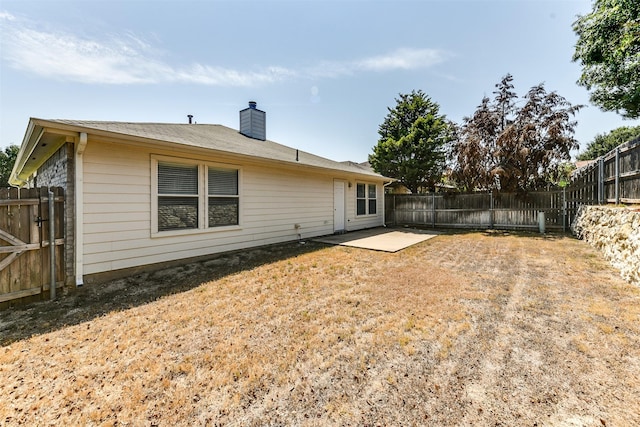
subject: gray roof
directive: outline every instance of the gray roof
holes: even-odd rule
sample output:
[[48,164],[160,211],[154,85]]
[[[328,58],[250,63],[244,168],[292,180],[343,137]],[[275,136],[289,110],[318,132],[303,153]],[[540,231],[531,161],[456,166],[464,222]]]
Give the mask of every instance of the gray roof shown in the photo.
[[318,156],[268,140],[258,140],[243,135],[236,130],[221,125],[209,124],[134,123],[124,122],[69,120],[58,119],[45,121],[85,129],[90,134],[92,130],[102,131],[125,136],[132,136],[182,145],[210,149],[230,153],[299,165],[303,165],[346,172],[379,177],[383,177],[370,169],[351,162],[338,162]]
[[344,164],[358,168],[369,172],[373,172],[375,173],[369,162],[367,161],[359,163],[351,161],[343,161],[342,164]]

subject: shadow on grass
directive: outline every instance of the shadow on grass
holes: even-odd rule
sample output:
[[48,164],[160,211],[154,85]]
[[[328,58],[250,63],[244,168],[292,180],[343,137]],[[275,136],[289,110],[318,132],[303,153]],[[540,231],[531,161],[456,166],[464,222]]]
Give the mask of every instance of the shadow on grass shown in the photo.
[[534,230],[512,229],[467,228],[445,228],[414,225],[405,227],[401,226],[395,226],[389,227],[400,229],[407,228],[411,229],[412,228],[423,230],[435,231],[445,235],[459,235],[476,234],[480,233],[487,236],[496,237],[517,236],[537,239],[558,240],[566,238],[575,238],[570,231],[549,231],[541,234],[539,231]]
[[496,237],[515,236],[534,239],[555,240],[559,240],[567,238],[575,238],[570,232],[555,231],[542,233],[535,231],[511,230],[513,231],[505,230],[482,230],[483,234],[487,236]]
[[143,273],[120,279],[85,286],[71,290],[56,300],[32,303],[28,305],[10,308],[0,311],[0,346],[6,346],[35,335],[43,334],[95,319],[110,312],[125,310],[146,304],[166,296],[190,290],[208,282],[220,279],[226,276],[245,271],[264,265],[320,250],[329,246],[318,242],[308,241],[303,245],[297,242],[280,244],[222,254],[210,259]]

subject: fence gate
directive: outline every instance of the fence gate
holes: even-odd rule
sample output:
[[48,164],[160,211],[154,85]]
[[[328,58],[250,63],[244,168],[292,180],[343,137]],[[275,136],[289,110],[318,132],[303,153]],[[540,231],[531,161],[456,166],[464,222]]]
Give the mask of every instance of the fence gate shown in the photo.
[[[65,282],[64,255],[64,194],[62,188],[51,188],[53,204],[54,219],[53,227],[49,220],[49,188],[44,187],[30,189],[0,188],[0,310],[21,300],[41,299],[49,297],[53,271],[57,290],[62,287]],[[55,252],[51,253],[51,242],[53,242]],[[49,232],[53,228],[53,235]]]

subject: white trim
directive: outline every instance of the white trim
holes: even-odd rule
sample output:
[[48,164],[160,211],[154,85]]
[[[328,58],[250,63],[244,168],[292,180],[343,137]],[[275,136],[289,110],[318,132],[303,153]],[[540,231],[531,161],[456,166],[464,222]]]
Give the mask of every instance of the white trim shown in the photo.
[[150,195],[151,203],[151,211],[150,225],[151,223],[150,233],[151,237],[158,235],[158,200],[157,196],[158,190],[158,157],[154,155],[151,155],[150,164],[151,191]]
[[[333,198],[334,208],[333,223],[334,221],[333,228],[334,232],[344,232],[347,228],[347,181],[342,179],[333,179]],[[337,208],[336,207],[336,198],[335,187],[336,183],[341,183],[342,185],[342,228],[337,228],[336,225],[335,220]]]
[[18,153],[9,178],[9,184],[16,187],[21,187],[28,183],[29,177],[25,179],[20,178],[21,173],[23,170],[26,163],[45,133],[45,129],[40,129],[40,131],[35,139],[31,138],[35,129],[35,125],[32,120],[30,120],[25,137]]
[[[379,188],[378,183],[368,181],[356,181],[355,186],[355,218],[361,218],[374,217],[378,216],[378,202],[379,198],[378,189]],[[364,199],[359,197],[358,196],[357,188],[359,184],[365,185],[365,206],[366,214],[358,214],[358,200]],[[376,200],[376,212],[373,214],[369,212],[369,200]],[[375,186],[376,190],[376,199],[370,199],[369,194],[369,185]]]
[[75,219],[74,223],[75,227],[75,240],[74,244],[75,258],[75,282],[76,286],[83,286],[83,275],[84,233],[83,224],[84,220],[83,209],[84,200],[83,196],[84,192],[83,179],[84,168],[83,161],[83,156],[88,140],[87,133],[83,132],[79,136],[78,142],[76,146],[74,163],[75,169]]
[[[197,163],[198,171],[198,195],[199,199],[198,208],[198,229],[202,230],[207,228],[208,218],[208,202],[207,198],[208,178],[207,169],[203,163]],[[203,201],[207,201],[204,204]]]

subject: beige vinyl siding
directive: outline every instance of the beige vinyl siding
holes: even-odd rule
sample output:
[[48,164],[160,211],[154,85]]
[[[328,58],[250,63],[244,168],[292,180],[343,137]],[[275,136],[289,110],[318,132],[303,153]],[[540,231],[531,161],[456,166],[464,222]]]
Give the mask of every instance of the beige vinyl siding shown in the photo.
[[84,274],[100,271],[107,271],[112,269],[113,262],[122,257],[115,248],[119,242],[133,242],[149,239],[150,215],[150,178],[148,166],[142,167],[148,160],[148,154],[143,150],[112,144],[97,143],[90,140],[84,154],[83,192],[84,268]]
[[[188,153],[184,151],[175,153],[90,140],[84,154],[84,269],[83,274],[87,275],[126,268],[206,255],[249,247],[295,240],[299,237],[308,238],[333,233],[333,178],[349,179],[348,175],[338,176],[320,172],[311,173],[300,168],[290,169],[220,156],[206,156],[200,152]],[[191,159],[195,162],[206,162],[232,165],[241,168],[240,213],[240,225],[229,229],[212,229],[190,230],[186,234],[159,233],[152,236],[151,229],[152,207],[152,173],[156,173],[151,160],[154,155]],[[378,208],[379,215],[365,218],[355,218],[355,193],[347,195],[347,217],[352,219],[346,224],[350,230],[382,225],[382,207]],[[376,183],[379,193],[382,189],[382,182]],[[295,224],[301,227],[296,231]]]
[[124,231],[120,231],[105,233],[93,233],[85,237],[84,244],[93,244],[97,243],[100,244],[106,241],[112,242],[125,241],[138,241],[141,239],[145,239],[149,237],[149,230]]

